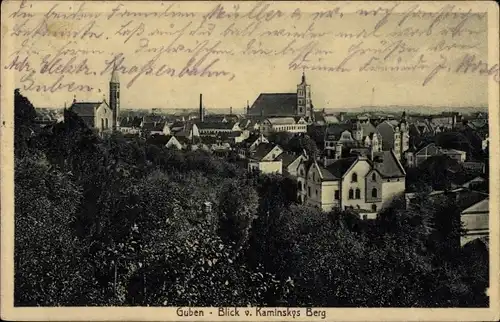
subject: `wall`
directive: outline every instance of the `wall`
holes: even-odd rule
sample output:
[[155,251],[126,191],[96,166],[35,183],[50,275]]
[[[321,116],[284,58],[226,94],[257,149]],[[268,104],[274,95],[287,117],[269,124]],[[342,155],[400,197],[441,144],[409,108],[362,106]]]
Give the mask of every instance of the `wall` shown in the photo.
[[[385,179],[383,183],[382,184],[382,204],[384,207],[388,205],[393,199],[396,195],[403,193],[404,193],[405,189],[405,178],[398,178],[396,179]],[[386,181],[389,180],[389,182]]]
[[[113,124],[112,111],[105,103],[102,103],[96,110],[94,117],[94,126],[101,131],[108,129],[112,129],[113,128]],[[107,119],[108,122],[108,127],[102,128],[102,121],[103,119],[105,124]]]
[[[365,179],[366,188],[365,195],[366,202],[372,203],[376,203],[378,209],[381,205],[377,204],[382,202],[382,182],[383,180],[377,171],[370,171]],[[377,189],[377,196],[376,198],[372,197],[372,190],[373,188]],[[373,181],[372,174],[375,174],[375,181]],[[370,205],[370,209],[372,209],[371,207]]]
[[[365,179],[366,175],[370,172],[371,168],[370,164],[365,160],[359,160],[354,166],[354,167],[347,172],[342,181],[342,186],[341,190],[342,202],[341,206],[343,208],[351,206],[358,209],[358,205],[362,209],[371,209],[371,204],[368,204],[365,199],[365,190],[366,192]],[[354,198],[356,188],[360,188],[360,199],[349,199],[349,189],[352,188],[354,192]],[[357,173],[357,182],[351,182],[353,173]]]
[[281,174],[282,172],[282,161],[280,160],[278,161],[273,161],[259,162],[259,170],[263,173],[277,173]]
[[306,183],[306,194],[307,198],[306,199],[308,204],[321,208],[321,191],[322,187],[321,178],[319,174],[318,168],[314,163],[307,172]]
[[306,173],[305,164],[302,162],[299,166],[297,172],[297,182],[301,182],[302,186],[302,190],[299,190],[298,192],[298,196],[300,199],[300,200],[304,201],[307,199],[306,196],[306,185],[307,187],[306,180]]
[[[338,181],[323,181],[321,185],[320,195],[321,201],[321,207],[323,211],[330,211],[334,208],[340,206],[340,199],[335,201],[335,191],[340,190],[340,182]],[[340,191],[339,192],[339,198],[340,196]]]

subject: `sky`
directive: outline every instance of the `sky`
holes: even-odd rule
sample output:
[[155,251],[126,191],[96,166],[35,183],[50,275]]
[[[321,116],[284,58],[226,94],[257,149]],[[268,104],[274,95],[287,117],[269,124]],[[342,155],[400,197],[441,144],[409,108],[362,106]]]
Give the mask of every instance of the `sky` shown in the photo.
[[[75,96],[78,101],[98,101],[107,96],[111,69],[106,67],[120,52],[124,58],[121,64],[127,71],[134,65],[141,67],[156,55],[159,48],[168,46],[179,34],[182,27],[192,22],[175,44],[191,47],[203,42],[213,45],[221,40],[219,49],[232,50],[235,55],[221,55],[209,54],[203,64],[216,60],[212,70],[224,70],[235,78],[223,77],[177,76],[192,56],[198,60],[204,54],[180,53],[163,54],[155,63],[155,72],[162,64],[175,70],[174,75],[152,76],[142,75],[133,80],[137,73],[120,73],[121,91],[121,105],[122,109],[155,108],[197,108],[200,92],[207,108],[244,108],[249,100],[250,106],[260,93],[295,92],[305,66],[337,66],[352,52],[358,50],[346,65],[350,71],[344,72],[305,69],[307,81],[311,86],[313,103],[316,109],[367,106],[487,106],[488,77],[475,72],[455,73],[465,58],[474,63],[487,60],[487,18],[471,15],[453,16],[452,11],[466,12],[467,8],[453,8],[433,7],[433,11],[442,10],[441,16],[423,14],[424,7],[407,2],[394,9],[380,29],[377,37],[346,38],[342,33],[359,34],[362,30],[371,31],[394,4],[374,4],[370,15],[355,10],[365,9],[356,4],[342,4],[319,2],[313,4],[273,3],[266,7],[259,7],[253,12],[281,10],[284,17],[266,21],[265,16],[249,18],[215,18],[215,14],[197,29],[208,12],[216,12],[217,3],[144,3],[125,2],[116,10],[118,2],[86,3],[80,13],[93,14],[102,13],[97,19],[65,19],[49,13],[77,13],[81,2],[61,2],[50,12],[55,2],[31,3],[22,9],[12,7],[10,12],[16,11],[33,13],[34,17],[27,19],[19,13],[16,18],[11,17],[13,33],[16,29],[31,32],[29,36],[9,34],[7,54],[9,58],[3,69],[12,73],[15,85],[38,107],[61,107],[71,102]],[[78,50],[74,65],[85,59],[91,75],[65,74],[62,83],[75,82],[93,87],[91,92],[60,90],[53,92],[36,91],[36,86],[51,85],[61,74],[40,73],[44,61],[53,62],[60,48]],[[392,66],[415,66],[422,54],[426,67],[416,71],[358,72],[374,56],[377,68]],[[296,52],[286,55],[245,55],[241,53],[253,38],[255,47],[277,52],[295,39]],[[306,62],[295,70],[290,70],[290,63],[301,61],[298,48],[313,42],[315,50],[327,51],[329,55],[309,54]],[[252,36],[223,36],[222,32],[229,27],[243,29],[256,21],[260,23]],[[35,72],[27,82],[29,72],[6,68],[17,55],[20,61],[27,56],[31,67]],[[237,4],[239,13],[251,11],[257,4],[222,2],[225,12],[234,12]],[[185,17],[141,17],[130,12],[164,12],[168,8],[168,12],[184,13]],[[264,36],[265,31],[304,32],[310,27],[309,36],[293,37],[289,35]],[[81,39],[81,31],[90,25],[93,32],[104,34],[98,39]],[[431,35],[408,36],[408,32],[428,29],[433,24]],[[423,82],[440,63],[444,65],[426,86],[422,86]],[[33,32],[41,23],[49,35],[33,37]],[[61,36],[60,31],[80,32],[76,38]],[[69,53],[60,57],[59,65],[67,63],[73,56]],[[332,10],[332,16],[319,19],[317,13]],[[461,24],[461,34],[451,36],[451,30]],[[300,19],[288,17],[298,8],[301,12]],[[429,49],[440,43],[444,44],[439,51]],[[309,37],[313,33],[328,33],[322,37]],[[384,57],[393,49],[392,56],[385,61]],[[213,29],[211,36],[206,34],[212,25]],[[196,29],[198,35],[186,34]],[[114,8],[116,14],[107,19]],[[82,53],[94,49],[92,54]],[[36,53],[26,53],[29,48]],[[50,16],[44,20],[43,14]]]

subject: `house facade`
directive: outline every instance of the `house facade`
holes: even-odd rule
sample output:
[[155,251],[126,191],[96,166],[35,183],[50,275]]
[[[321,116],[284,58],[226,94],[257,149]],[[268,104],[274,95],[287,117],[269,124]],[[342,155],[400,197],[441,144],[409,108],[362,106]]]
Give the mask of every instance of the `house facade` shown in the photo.
[[260,130],[263,134],[267,135],[273,132],[279,132],[302,133],[307,133],[307,123],[304,118],[300,117],[296,118],[290,117],[283,117],[281,118],[268,118],[264,120],[261,124]]
[[215,136],[223,133],[240,132],[243,130],[239,126],[239,122],[199,122],[195,125],[197,125],[199,132],[200,136]]
[[269,174],[271,173],[280,174],[282,173],[282,160],[278,157],[285,151],[279,146],[274,144],[268,143],[264,143],[259,145],[255,151],[248,156],[248,171],[258,171]]
[[299,200],[306,204],[317,207],[325,211],[330,211],[336,208],[341,209],[346,209],[350,208],[375,214],[392,200],[397,195],[405,192],[405,178],[406,174],[401,164],[392,151],[383,151],[374,153],[373,159],[359,156],[339,159],[326,166],[320,165],[316,161],[302,162],[298,168],[298,180]]

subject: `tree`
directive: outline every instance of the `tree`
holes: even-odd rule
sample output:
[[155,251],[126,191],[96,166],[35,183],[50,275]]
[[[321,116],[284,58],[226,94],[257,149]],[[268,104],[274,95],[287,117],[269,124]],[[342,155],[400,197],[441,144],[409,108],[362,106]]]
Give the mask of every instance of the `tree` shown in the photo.
[[15,189],[15,283],[14,297],[16,305],[27,305],[31,306],[44,305],[48,306],[61,305],[83,305],[101,297],[96,288],[91,267],[86,263],[81,250],[82,245],[75,240],[71,225],[75,217],[76,210],[82,197],[81,189],[73,181],[70,175],[53,168],[43,156],[32,155],[24,158],[16,158]]
[[251,227],[258,209],[258,197],[257,193],[253,187],[246,186],[243,182],[231,180],[225,183],[221,191],[219,204],[220,214],[220,226],[219,231],[222,238],[237,245],[237,249],[245,247],[248,240]]
[[21,94],[19,89],[15,89],[14,94],[14,150],[17,155],[24,155],[26,150],[29,146],[28,144],[31,138],[34,131],[34,123],[36,116],[36,112],[34,107],[28,98],[27,98]]

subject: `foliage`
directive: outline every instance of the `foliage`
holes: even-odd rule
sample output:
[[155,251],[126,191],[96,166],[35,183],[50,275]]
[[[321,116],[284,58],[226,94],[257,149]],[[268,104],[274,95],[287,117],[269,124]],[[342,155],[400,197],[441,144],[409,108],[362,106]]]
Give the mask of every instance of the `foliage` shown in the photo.
[[[141,138],[130,139],[118,134],[99,137],[76,115],[67,110],[64,123],[54,125],[50,130],[33,132],[33,106],[16,91],[16,111],[15,180],[15,305],[106,305],[195,306],[260,305],[414,307],[457,306],[486,306],[488,300],[484,293],[488,283],[488,256],[482,244],[461,248],[459,242],[462,231],[457,204],[446,198],[432,200],[423,191],[409,207],[403,199],[397,199],[372,222],[363,221],[354,212],[335,210],[327,214],[315,208],[296,204],[296,183],[282,176],[247,173],[236,158],[227,161],[202,151],[180,151],[148,142]],[[438,183],[446,179],[438,174],[450,161],[440,159],[427,162],[421,176],[428,179],[435,177]],[[300,152],[305,149],[314,156],[315,145],[307,135],[291,137],[287,144]]]

